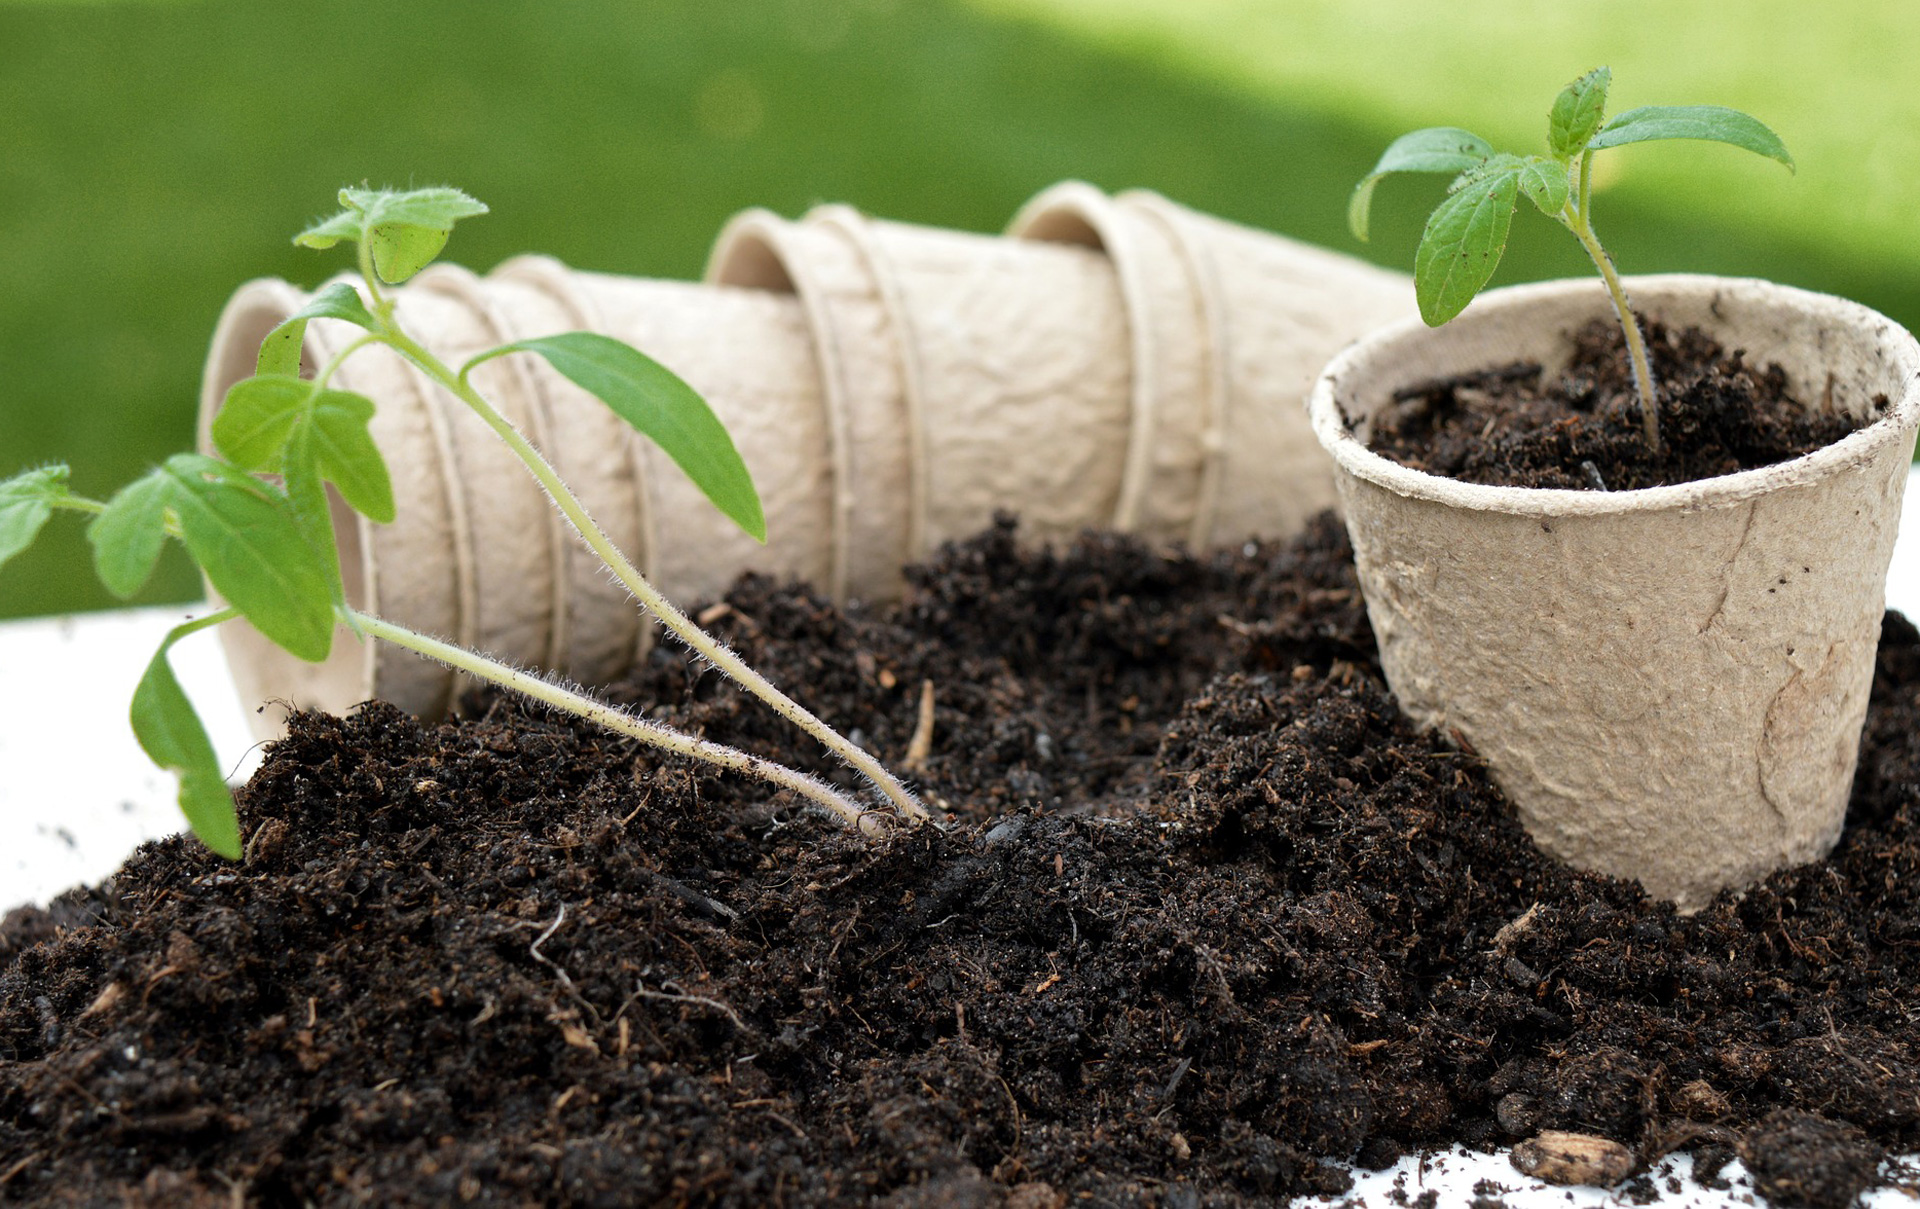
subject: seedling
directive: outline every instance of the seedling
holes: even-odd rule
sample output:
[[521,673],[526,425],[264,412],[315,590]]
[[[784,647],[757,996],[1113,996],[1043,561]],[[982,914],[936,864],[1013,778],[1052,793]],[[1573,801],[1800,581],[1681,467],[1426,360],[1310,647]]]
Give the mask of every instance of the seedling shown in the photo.
[[1657,396],[1643,339],[1614,265],[1595,234],[1591,218],[1591,164],[1595,151],[1652,140],[1693,139],[1727,143],[1795,167],[1781,139],[1769,127],[1743,112],[1719,106],[1642,106],[1603,120],[1610,70],[1601,66],[1568,85],[1554,101],[1548,120],[1548,154],[1523,156],[1497,152],[1472,132],[1452,127],[1425,128],[1397,138],[1351,195],[1348,222],[1357,239],[1367,240],[1371,197],[1378,180],[1394,172],[1454,173],[1447,195],[1428,219],[1415,255],[1415,287],[1420,314],[1430,326],[1440,326],[1459,314],[1492,277],[1506,245],[1512,216],[1522,194],[1576,237],[1602,276],[1626,339],[1647,445],[1656,453],[1660,447]]
[[[602,335],[574,332],[519,341],[479,353],[455,371],[403,331],[383,286],[404,283],[438,257],[457,221],[487,213],[487,207],[454,188],[401,192],[346,188],[341,211],[301,233],[294,242],[318,249],[353,243],[365,292],[345,282],[329,286],[263,340],[255,375],[233,384],[211,429],[218,456],[178,453],[104,502],[72,494],[66,466],[41,467],[0,482],[0,565],[29,545],[57,509],[88,513],[96,570],[109,590],[127,598],[147,581],[167,540],[180,540],[225,607],[171,630],[147,667],[132,698],[132,729],[151,759],[179,776],[179,803],[194,833],[213,851],[236,860],[242,851],[234,804],[203,726],[172,672],[167,656],[174,643],[200,630],[241,617],[299,659],[325,660],[340,625],[361,641],[382,639],[654,745],[792,789],[867,835],[884,830],[884,818],[814,777],[728,747],[678,733],[538,676],[348,606],[326,487],[375,523],[391,523],[396,510],[387,466],[368,429],[375,401],[329,385],[343,361],[372,343],[390,346],[473,410],[522,460],[569,522],[621,582],[677,636],[867,777],[910,823],[931,818],[913,795],[876,760],[778,690],[658,593],[611,542],[548,462],[469,382],[473,368],[495,357],[536,354],[662,448],[722,512],[759,541],[767,538],[762,508],[750,475],[720,420],[691,386],[636,349]],[[364,330],[310,380],[298,377],[306,324],[317,317],[343,321]]]

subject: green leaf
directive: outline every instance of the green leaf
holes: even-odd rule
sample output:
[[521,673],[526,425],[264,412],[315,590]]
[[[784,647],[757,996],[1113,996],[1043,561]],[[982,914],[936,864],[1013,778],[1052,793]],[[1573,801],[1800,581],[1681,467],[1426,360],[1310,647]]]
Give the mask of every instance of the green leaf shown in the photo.
[[66,483],[70,470],[64,465],[52,465],[24,472],[0,483],[0,566],[31,544],[51,516],[54,502],[68,497]]
[[1468,131],[1449,126],[1418,130],[1402,136],[1389,145],[1372,171],[1356,187],[1350,199],[1348,213],[1350,229],[1363,243],[1368,237],[1371,195],[1378,181],[1387,175],[1401,172],[1460,173],[1482,163],[1495,153],[1489,143]]
[[722,512],[758,541],[767,540],[762,506],[750,474],[722,423],[698,392],[664,366],[620,341],[592,333],[575,332],[520,341],[482,354],[482,358],[523,351],[539,353],[560,373],[607,404],[615,413],[662,448]]
[[308,321],[315,318],[332,318],[347,321],[369,330],[373,329],[374,321],[354,287],[346,282],[335,282],[315,294],[305,306],[274,329],[262,342],[257,363],[257,374],[277,374],[295,377],[299,375],[301,350]]
[[210,430],[216,450],[241,467],[252,471],[279,472],[282,452],[293,430],[309,409],[316,390],[311,382],[292,377],[275,374],[242,379],[231,386]]
[[348,504],[377,523],[386,524],[395,520],[396,511],[388,469],[368,427],[376,406],[370,398],[349,392],[330,390],[321,392],[314,403],[310,422],[313,457],[321,474],[333,483]]
[[298,439],[320,475],[334,483],[347,503],[379,523],[391,523],[396,512],[387,467],[367,427],[376,409],[372,399],[350,392],[317,388],[310,382],[274,374],[245,379],[233,385],[212,425],[215,447],[235,464],[252,471],[294,474],[296,465],[286,454]]
[[1732,108],[1704,106],[1645,106],[1623,112],[1605,124],[1588,145],[1591,151],[1652,140],[1687,139],[1714,141],[1742,148],[1782,163],[1792,171],[1796,165],[1778,135],[1758,119]]
[[337,606],[345,603],[344,581],[339,567],[337,542],[323,482],[313,450],[312,424],[304,422],[296,426],[283,455],[282,485],[295,526],[317,552],[320,566],[327,572],[329,596]]
[[487,213],[488,207],[459,190],[443,186],[407,191],[343,189],[339,198],[345,210],[308,228],[295,238],[297,244],[324,249],[344,240],[364,242],[373,259],[375,271],[382,280],[397,284],[411,278],[439,254],[457,220]]
[[435,260],[448,241],[450,230],[393,223],[385,223],[368,227],[368,241],[376,273],[384,281],[395,284],[405,282]]
[[344,189],[341,194],[342,203],[365,214],[369,226],[386,223],[449,230],[461,219],[489,214],[489,207],[459,189],[441,186],[404,191]]
[[1566,205],[1570,194],[1566,164],[1545,157],[1531,156],[1520,162],[1518,169],[1518,185],[1542,212],[1550,217],[1557,217]]
[[332,646],[335,571],[303,532],[284,495],[232,465],[198,454],[177,454],[162,466],[170,482],[169,504],[178,519],[184,543],[218,594],[240,610],[262,634],[301,659],[320,662]]
[[215,446],[241,468],[282,475],[286,505],[295,528],[311,548],[326,580],[329,601],[345,604],[344,585],[338,561],[338,543],[323,482],[332,481],[348,504],[379,523],[391,523],[396,514],[389,472],[367,426],[376,409],[372,400],[355,393],[318,388],[310,381],[269,374],[235,383],[212,426]]
[[93,551],[96,570],[102,582],[119,597],[126,599],[139,590],[150,576],[166,540],[166,509],[172,489],[169,476],[157,469],[123,487],[89,525],[86,534]]
[[293,238],[296,245],[322,250],[328,249],[343,241],[357,242],[361,238],[364,228],[364,216],[355,211],[346,210],[312,224]]
[[1610,79],[1610,70],[1603,66],[1587,73],[1567,86],[1554,101],[1549,118],[1549,144],[1552,154],[1564,164],[1582,152],[1601,126]]
[[178,776],[178,803],[195,835],[213,852],[236,861],[242,854],[235,805],[206,732],[193,707],[171,670],[167,653],[179,639],[204,626],[204,620],[173,628],[153,657],[135,690],[129,715],[136,738],[153,762]]
[[1437,327],[1459,314],[1492,276],[1504,249],[1518,195],[1521,168],[1508,163],[1488,172],[1465,174],[1454,191],[1430,216],[1416,254],[1415,275],[1416,299],[1424,321]]

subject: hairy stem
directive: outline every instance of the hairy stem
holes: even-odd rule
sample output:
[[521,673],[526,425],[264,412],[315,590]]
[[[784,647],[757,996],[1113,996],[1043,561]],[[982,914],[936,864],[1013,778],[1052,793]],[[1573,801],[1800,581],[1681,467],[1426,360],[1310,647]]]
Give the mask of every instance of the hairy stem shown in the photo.
[[1641,407],[1644,435],[1650,451],[1657,455],[1661,447],[1656,391],[1642,334],[1632,313],[1627,295],[1611,260],[1593,231],[1590,218],[1590,152],[1580,164],[1578,200],[1570,204],[1559,218],[1577,238],[1602,276],[1623,331],[1632,369],[1636,394]]
[[50,498],[46,501],[50,507],[96,515],[106,512],[107,505],[103,502],[84,497],[67,494]]
[[353,354],[363,347],[380,341],[381,337],[373,333],[367,333],[358,337],[337,353],[326,363],[311,381],[313,389],[317,392],[325,387],[339,367]]
[[357,265],[367,285],[374,307],[374,312],[382,317],[390,316],[390,308],[381,291],[378,277],[375,269],[369,240],[363,237],[357,240],[356,246],[357,258]]
[[455,374],[418,343],[390,325],[386,337],[390,345],[468,405],[526,465],[575,530],[622,584],[678,638],[870,780],[894,805],[902,815],[916,822],[930,821],[931,816],[912,793],[874,758],[778,689],[727,648],[698,627],[680,609],[656,590],[615,546],[539,451],[474,389],[463,374]]
[[830,811],[849,826],[868,836],[883,834],[887,823],[837,790],[814,777],[740,750],[680,733],[498,661],[353,609],[344,609],[347,620],[369,634],[486,681],[526,695],[654,747],[687,756],[791,790]]

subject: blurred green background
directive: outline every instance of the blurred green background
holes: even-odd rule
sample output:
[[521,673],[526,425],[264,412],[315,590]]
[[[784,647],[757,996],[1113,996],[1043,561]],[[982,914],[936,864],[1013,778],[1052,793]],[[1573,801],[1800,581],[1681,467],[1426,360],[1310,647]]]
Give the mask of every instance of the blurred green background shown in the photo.
[[[303,0],[131,3],[0,0],[0,476],[49,459],[71,461],[77,489],[100,495],[189,441],[201,362],[219,309],[239,282],[266,274],[314,285],[338,264],[287,242],[346,183],[455,183],[492,204],[493,216],[461,226],[448,256],[480,269],[528,249],[601,270],[690,278],[727,215],[752,204],[791,214],[830,199],[906,220],[994,231],[1036,190],[1067,176],[1114,188],[1143,184],[1198,207],[1406,268],[1440,180],[1389,181],[1377,197],[1374,244],[1357,247],[1342,226],[1346,193],[1392,137],[1416,125],[1463,124],[1517,151],[1536,147],[1556,88],[1600,62],[1614,68],[1614,110],[1645,103],[1726,103],[1750,110],[1777,128],[1800,161],[1799,176],[1731,150],[1676,143],[1611,153],[1596,222],[1625,271],[1686,270],[1755,274],[1855,297],[1913,326],[1920,320],[1920,270],[1907,177],[1920,162],[1919,4],[1867,0],[1813,7],[1796,0],[1620,0],[1598,7],[1514,0],[969,0]],[[0,576],[0,616],[106,607],[71,517]],[[1536,214],[1521,218],[1497,283],[1588,272],[1574,243]],[[169,561],[144,599],[192,599],[199,587],[183,561]]]

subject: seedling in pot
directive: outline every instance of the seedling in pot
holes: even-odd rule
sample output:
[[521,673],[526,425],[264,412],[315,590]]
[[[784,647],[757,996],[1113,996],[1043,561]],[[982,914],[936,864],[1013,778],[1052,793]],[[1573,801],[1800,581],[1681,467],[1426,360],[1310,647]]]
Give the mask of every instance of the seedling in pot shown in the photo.
[[1380,179],[1395,172],[1453,173],[1447,196],[1428,218],[1415,258],[1415,288],[1420,314],[1430,326],[1440,326],[1459,314],[1489,281],[1506,246],[1512,215],[1522,194],[1573,234],[1601,274],[1624,334],[1649,450],[1660,450],[1657,396],[1645,345],[1616,269],[1593,229],[1591,209],[1591,166],[1595,151],[1653,140],[1692,139],[1726,143],[1778,161],[1792,170],[1793,162],[1778,134],[1748,114],[1721,106],[1642,106],[1604,119],[1610,69],[1601,66],[1568,85],[1554,101],[1548,120],[1548,154],[1521,156],[1500,152],[1473,133],[1454,127],[1426,128],[1398,137],[1355,189],[1349,203],[1348,222],[1357,239],[1367,240],[1372,192]]
[[[383,286],[401,284],[435,260],[458,220],[486,213],[486,207],[454,188],[402,191],[342,190],[342,211],[304,231],[295,242],[315,248],[354,243],[365,293],[344,282],[329,286],[264,338],[255,375],[233,384],[211,429],[219,457],[179,453],[103,502],[72,494],[65,466],[42,467],[0,482],[0,565],[29,544],[57,509],[93,514],[88,532],[99,577],[116,595],[129,596],[146,582],[167,539],[180,540],[226,606],[171,630],[137,686],[131,712],[136,737],[155,762],[179,775],[179,803],[197,837],[225,857],[242,855],[234,805],[205,730],[168,665],[170,647],[194,632],[240,617],[301,660],[324,661],[340,624],[360,639],[382,639],[651,744],[792,789],[868,835],[884,829],[883,819],[824,782],[781,765],[648,722],[552,681],[355,609],[347,602],[327,490],[376,523],[392,522],[395,508],[388,468],[369,431],[375,401],[330,385],[342,362],[369,344],[390,346],[473,410],[520,458],[578,533],[629,590],[683,641],[866,776],[913,823],[931,817],[904,785],[873,758],[775,688],[657,592],[610,541],[546,459],[470,383],[473,368],[498,356],[536,354],[666,451],[720,510],[760,541],[766,537],[762,507],[750,476],[723,425],[693,388],[641,352],[603,335],[575,332],[518,341],[480,353],[454,370],[402,330]],[[310,379],[298,377],[306,325],[316,317],[343,321],[364,330]]]

